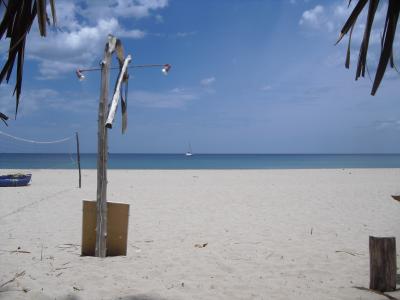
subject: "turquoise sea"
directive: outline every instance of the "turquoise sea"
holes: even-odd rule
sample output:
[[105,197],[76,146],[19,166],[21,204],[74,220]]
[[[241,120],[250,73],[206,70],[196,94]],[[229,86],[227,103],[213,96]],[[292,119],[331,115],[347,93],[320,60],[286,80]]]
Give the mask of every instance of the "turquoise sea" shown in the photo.
[[[323,168],[400,168],[400,154],[195,154],[191,157],[187,157],[183,154],[109,154],[108,169],[300,169]],[[76,155],[72,154],[54,154],[0,153],[0,169],[71,169],[76,168]],[[81,154],[81,167],[88,169],[95,169],[97,160],[96,154]]]

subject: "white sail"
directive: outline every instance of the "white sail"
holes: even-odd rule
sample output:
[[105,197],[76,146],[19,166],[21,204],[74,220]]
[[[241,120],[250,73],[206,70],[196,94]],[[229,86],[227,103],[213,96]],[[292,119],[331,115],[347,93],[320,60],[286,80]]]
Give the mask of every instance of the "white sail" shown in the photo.
[[193,155],[192,152],[191,145],[189,142],[189,150],[184,154],[187,156],[192,156]]

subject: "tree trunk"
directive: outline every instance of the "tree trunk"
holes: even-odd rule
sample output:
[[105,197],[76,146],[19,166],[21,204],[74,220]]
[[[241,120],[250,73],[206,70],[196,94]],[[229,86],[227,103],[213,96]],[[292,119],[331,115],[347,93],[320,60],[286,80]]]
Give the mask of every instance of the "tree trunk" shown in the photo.
[[112,53],[115,47],[116,37],[110,36],[105,48],[104,59],[101,64],[101,90],[99,106],[98,131],[98,148],[97,171],[97,208],[96,231],[96,241],[95,256],[100,257],[106,257],[107,226],[107,166],[108,152],[107,129],[105,126],[106,116],[108,112],[109,77],[109,71]]
[[76,132],[76,137],[77,153],[77,159],[79,175],[79,188],[81,188],[81,171],[80,158],[80,154],[79,139],[78,132]]
[[385,237],[381,238],[369,236],[369,241],[370,263],[370,289],[377,290],[382,292],[393,291],[396,289],[396,273],[397,269],[396,262],[396,243],[394,237]]

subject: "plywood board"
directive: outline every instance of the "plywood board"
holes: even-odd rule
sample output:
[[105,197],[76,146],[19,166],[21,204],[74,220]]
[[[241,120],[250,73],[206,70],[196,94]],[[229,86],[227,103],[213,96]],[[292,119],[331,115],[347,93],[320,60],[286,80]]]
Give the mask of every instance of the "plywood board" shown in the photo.
[[[121,203],[107,202],[107,210],[108,208],[107,217],[108,220],[107,225],[108,230],[107,241],[107,256],[125,256],[127,252],[128,223],[129,219],[129,204]],[[82,236],[82,256],[95,256],[96,231],[96,222],[97,218],[96,209],[96,202],[84,200],[83,203]]]

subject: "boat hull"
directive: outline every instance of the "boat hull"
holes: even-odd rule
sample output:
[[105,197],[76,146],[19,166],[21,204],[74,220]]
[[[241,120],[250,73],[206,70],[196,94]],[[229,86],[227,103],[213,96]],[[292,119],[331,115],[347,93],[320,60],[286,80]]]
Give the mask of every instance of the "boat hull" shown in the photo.
[[28,185],[31,179],[32,174],[19,174],[17,175],[8,175],[0,176],[0,187],[13,187],[24,186]]

